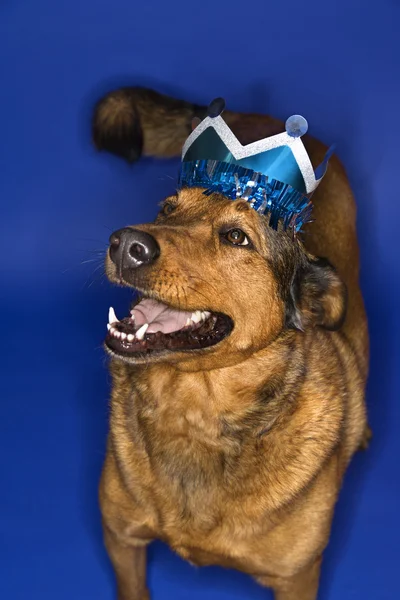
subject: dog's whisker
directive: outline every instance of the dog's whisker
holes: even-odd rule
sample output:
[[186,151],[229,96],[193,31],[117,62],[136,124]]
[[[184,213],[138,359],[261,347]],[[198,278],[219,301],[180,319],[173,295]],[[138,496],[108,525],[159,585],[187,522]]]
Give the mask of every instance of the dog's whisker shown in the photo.
[[101,285],[104,283],[106,275],[104,272],[97,277],[92,280],[88,286],[88,290],[89,289],[96,283],[100,283]]
[[[93,273],[94,273],[98,270],[102,268],[104,268],[104,267],[103,263],[101,263],[94,269]],[[103,274],[105,275],[105,271]]]
[[181,304],[180,293],[178,284],[175,284],[176,293],[177,297],[178,305],[178,309],[180,312],[181,308]]
[[209,299],[201,292],[195,288],[191,287],[192,286],[187,286],[187,289],[192,291],[199,295],[200,296],[208,303],[209,301]]
[[81,261],[76,264],[72,265],[61,271],[61,274],[65,274],[70,272],[75,269],[77,269],[83,267],[87,264],[95,263],[100,262],[100,263],[97,268],[99,268],[103,265],[103,261],[99,259],[89,259],[87,260]]
[[166,180],[164,179],[169,179],[175,182],[176,180],[177,179],[173,177],[168,174],[163,174],[165,175],[160,175],[158,179],[161,181]]
[[103,270],[102,274],[97,272],[101,269],[104,269],[104,263],[100,263],[91,273],[86,280],[83,285],[83,289],[88,288],[86,289],[90,289],[91,286],[105,278],[106,275],[104,270]]
[[87,264],[89,263],[98,262],[99,259],[97,258],[91,258],[93,259],[88,259],[80,262],[81,265]]
[[181,288],[183,292],[185,298],[186,306],[188,305],[188,301],[186,291],[184,287]]
[[198,281],[206,284],[211,290],[215,290],[216,292],[216,286],[210,281],[205,279],[198,276],[189,275],[190,281],[194,282]]
[[79,252],[87,253],[92,254],[96,254],[105,256],[107,251],[107,249],[87,249],[77,248],[76,250]]

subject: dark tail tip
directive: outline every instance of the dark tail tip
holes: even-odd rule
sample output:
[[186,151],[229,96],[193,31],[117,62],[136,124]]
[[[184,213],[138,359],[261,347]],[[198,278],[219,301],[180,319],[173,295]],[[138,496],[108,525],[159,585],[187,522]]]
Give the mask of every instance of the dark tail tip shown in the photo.
[[143,148],[143,134],[140,120],[140,116],[135,106],[134,101],[128,90],[122,89],[111,92],[101,99],[95,107],[92,124],[92,135],[94,144],[99,151],[107,151],[124,159],[129,163],[133,163],[141,157]]

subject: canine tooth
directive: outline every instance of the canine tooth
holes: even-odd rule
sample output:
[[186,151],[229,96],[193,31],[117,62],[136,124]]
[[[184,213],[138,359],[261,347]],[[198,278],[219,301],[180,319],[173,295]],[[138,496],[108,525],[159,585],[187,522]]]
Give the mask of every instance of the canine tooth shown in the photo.
[[136,333],[136,338],[139,340],[143,340],[144,337],[149,325],[150,324],[146,323],[138,329]]
[[190,326],[190,325],[192,322],[191,318],[189,317],[186,322],[185,326]]
[[128,342],[132,342],[133,341],[135,336],[132,334],[128,334],[127,338]]
[[119,322],[117,318],[113,307],[110,307],[109,311],[108,320],[109,324],[111,324],[115,322]]
[[208,319],[210,317],[211,313],[212,312],[206,311],[204,311],[205,318]]
[[121,334],[121,339],[124,340],[127,338],[127,334],[123,332]]
[[108,322],[107,326],[107,330],[110,331],[111,327],[111,326]]

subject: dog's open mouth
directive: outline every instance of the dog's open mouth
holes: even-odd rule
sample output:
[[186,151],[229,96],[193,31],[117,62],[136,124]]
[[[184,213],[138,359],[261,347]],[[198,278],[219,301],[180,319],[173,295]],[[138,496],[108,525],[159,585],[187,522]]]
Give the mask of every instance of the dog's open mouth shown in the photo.
[[232,320],[226,315],[204,311],[187,312],[171,308],[165,304],[149,298],[143,298],[131,311],[129,317],[118,320],[112,307],[109,312],[108,334],[106,338],[106,345],[114,353],[127,355],[138,353],[148,353],[156,351],[180,351],[204,349],[216,345],[231,333],[233,326]]

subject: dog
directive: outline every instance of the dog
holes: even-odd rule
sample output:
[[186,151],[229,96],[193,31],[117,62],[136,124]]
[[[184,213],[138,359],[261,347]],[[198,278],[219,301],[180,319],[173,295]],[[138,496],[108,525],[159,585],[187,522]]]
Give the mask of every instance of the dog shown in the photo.
[[[359,281],[359,255],[356,231],[356,208],[344,169],[334,155],[324,181],[313,196],[313,223],[306,225],[304,237],[268,227],[266,220],[242,200],[233,201],[216,192],[207,197],[199,188],[184,189],[165,199],[154,223],[120,229],[111,235],[105,270],[111,282],[137,289],[140,295],[129,316],[118,321],[112,309],[105,346],[110,356],[113,384],[107,453],[99,487],[105,544],[117,577],[118,600],[149,600],[146,582],[146,547],[153,539],[161,539],[183,558],[196,565],[218,565],[243,571],[274,591],[276,600],[316,600],[321,561],[329,536],[334,509],[345,471],[354,452],[367,445],[370,437],[364,398],[369,358],[367,321]],[[107,94],[94,108],[93,137],[96,147],[134,163],[140,156],[177,157],[193,124],[204,116],[205,108],[140,88],[125,88]],[[282,131],[283,123],[268,116],[224,112],[225,121],[244,145]],[[304,144],[314,164],[322,159],[326,148],[306,134]]]

